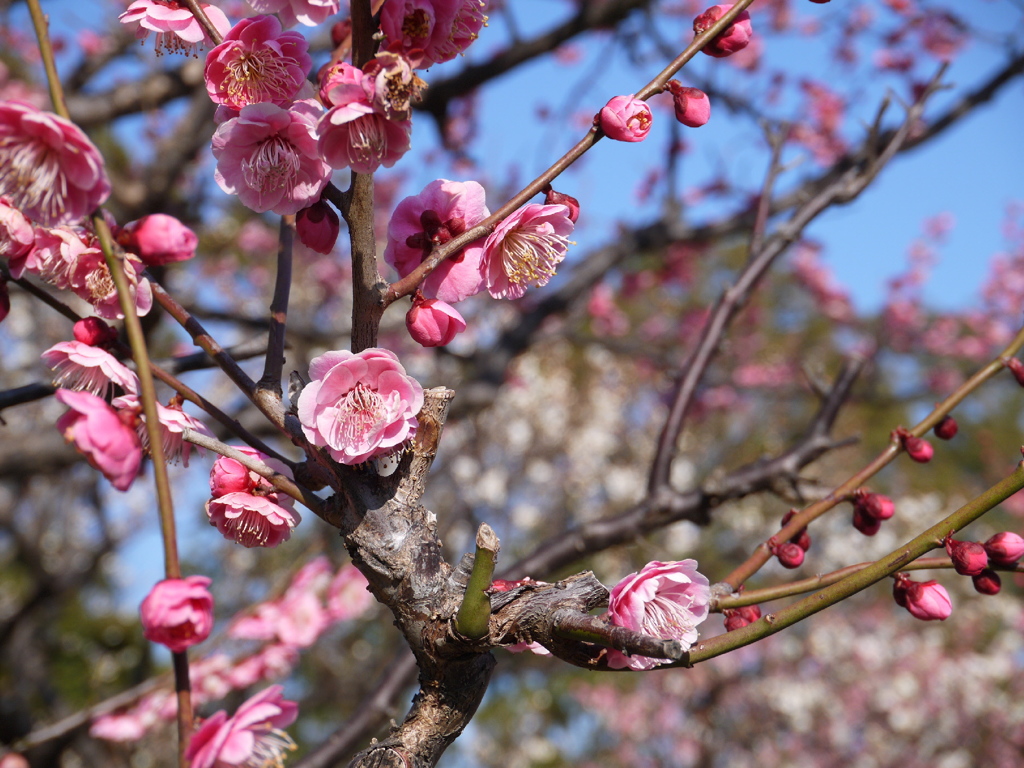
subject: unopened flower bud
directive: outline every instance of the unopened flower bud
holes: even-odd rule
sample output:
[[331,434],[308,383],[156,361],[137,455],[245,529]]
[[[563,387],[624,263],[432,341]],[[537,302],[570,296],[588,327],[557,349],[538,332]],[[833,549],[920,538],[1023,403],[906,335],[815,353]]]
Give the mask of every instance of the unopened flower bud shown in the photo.
[[976,542],[960,541],[947,536],[944,543],[946,550],[952,561],[956,572],[962,575],[975,576],[979,574],[988,567],[988,556],[984,547]]
[[[811,547],[811,538],[805,527],[801,529],[793,536],[788,541],[794,543],[806,552]],[[796,510],[790,510],[784,516],[781,522],[782,527],[787,525],[796,514]]]
[[867,514],[859,507],[855,506],[853,513],[852,523],[855,528],[863,534],[867,536],[874,536],[880,530],[881,524],[880,520]]
[[1010,370],[1017,382],[1024,388],[1024,364],[1017,358],[1010,358],[1005,361],[1006,367]]
[[934,434],[941,439],[946,440],[952,439],[958,433],[958,425],[956,421],[953,417],[947,415],[933,427]]
[[561,204],[566,206],[569,210],[569,218],[573,223],[577,222],[580,212],[580,205],[577,199],[571,196],[555,191],[549,183],[544,190],[546,194],[545,201],[545,205]]
[[[746,47],[752,36],[752,27],[749,13],[745,10],[735,18],[733,23],[701,49],[704,53],[717,58],[726,57]],[[693,25],[694,33],[699,35],[712,26],[720,18],[733,7],[733,4],[714,5],[695,18]]]
[[916,618],[923,620],[945,620],[951,613],[952,606],[947,590],[935,581],[919,582],[912,581],[906,573],[897,573],[893,590],[894,600],[901,606],[905,608]]
[[691,87],[685,87],[675,80],[670,80],[666,86],[673,96],[675,116],[680,123],[689,127],[699,127],[704,125],[709,121],[711,111],[710,102],[706,94],[699,89]]
[[608,138],[619,141],[638,142],[646,138],[650,130],[653,118],[650,107],[642,100],[634,98],[633,94],[614,97],[603,107],[598,117],[600,128]]
[[455,336],[466,328],[466,322],[458,311],[448,304],[436,299],[429,299],[415,303],[406,318],[406,324],[410,334],[415,341],[425,347],[445,346],[453,340]]
[[329,254],[333,249],[340,231],[340,220],[336,212],[325,202],[321,200],[299,211],[295,219],[296,232],[301,242],[310,249],[322,254]]
[[344,42],[351,37],[352,29],[351,19],[345,19],[345,20],[337,22],[331,26],[330,33],[331,40],[333,48],[337,48]]
[[725,619],[725,627],[726,631],[733,631],[741,628],[760,619],[761,615],[760,608],[756,605],[742,607],[737,609],[731,609],[723,611]]
[[983,546],[989,558],[990,564],[998,566],[1013,566],[1024,554],[1024,538],[1012,532],[999,532],[986,541]]
[[1001,578],[994,570],[986,569],[979,574],[972,576],[972,580],[975,590],[981,594],[994,595],[998,593],[1001,589]]
[[804,562],[805,552],[799,545],[792,542],[786,542],[774,548],[773,553],[785,568],[792,569],[799,567]]
[[105,347],[116,341],[118,334],[116,330],[98,317],[87,317],[76,322],[73,327],[73,334],[76,341],[96,347]]
[[934,450],[930,443],[923,439],[913,435],[906,430],[901,428],[896,433],[900,440],[904,449],[912,460],[921,463],[927,463],[933,458]]
[[137,255],[148,266],[159,266],[194,258],[199,239],[194,232],[172,216],[160,213],[147,215],[125,225],[118,236],[119,243],[127,250]]
[[892,499],[882,494],[871,493],[864,489],[860,489],[854,492],[853,501],[855,508],[859,508],[863,514],[870,518],[880,521],[888,519],[893,516],[895,509]]

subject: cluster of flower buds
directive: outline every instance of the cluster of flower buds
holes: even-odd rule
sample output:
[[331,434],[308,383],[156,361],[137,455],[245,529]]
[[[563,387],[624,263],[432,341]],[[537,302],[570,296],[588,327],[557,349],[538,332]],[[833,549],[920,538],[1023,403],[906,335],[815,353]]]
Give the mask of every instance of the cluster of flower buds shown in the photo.
[[751,605],[733,609],[727,609],[722,612],[725,620],[725,628],[727,632],[742,628],[760,619],[762,614],[758,605]]
[[994,567],[1013,567],[1024,555],[1024,538],[1009,532],[999,532],[984,543],[954,540],[951,533],[943,543],[957,573],[971,577],[975,589],[980,593],[990,595],[997,594],[1001,588],[1001,580]]
[[[769,540],[769,546],[773,555],[775,555],[783,566],[790,569],[798,568],[803,562],[805,554],[811,545],[811,538],[805,526],[786,542],[779,542],[775,536]],[[786,526],[796,514],[796,510],[791,510],[782,517],[781,526]]]
[[851,499],[853,504],[853,526],[866,536],[874,536],[880,528],[882,521],[891,518],[896,510],[892,499],[884,495],[870,492],[866,489],[862,488],[854,492]]
[[944,587],[934,580],[923,582],[916,582],[910,579],[909,574],[902,572],[895,574],[895,581],[893,589],[893,597],[897,604],[905,608],[916,618],[923,620],[943,620],[951,616],[952,606],[950,598]]
[[[290,496],[279,492],[270,481],[234,459],[222,456],[214,463],[210,476],[211,500],[206,503],[206,511],[210,521],[227,539],[236,541],[246,547],[274,547],[289,539],[292,530],[300,521],[300,516],[294,509],[294,501]],[[280,474],[292,479],[292,472],[286,465],[253,448],[242,446],[236,450],[261,462]]]

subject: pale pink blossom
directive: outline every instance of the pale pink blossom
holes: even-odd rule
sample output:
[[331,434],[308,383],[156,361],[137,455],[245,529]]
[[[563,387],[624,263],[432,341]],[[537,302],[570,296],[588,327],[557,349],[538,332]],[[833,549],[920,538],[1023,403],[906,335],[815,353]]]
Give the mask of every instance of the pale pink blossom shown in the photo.
[[34,274],[59,289],[66,289],[70,287],[69,272],[72,267],[87,250],[95,248],[84,241],[80,230],[64,226],[49,228],[35,228],[34,246],[22,258],[12,261],[10,266],[12,277],[19,278],[26,272]]
[[367,611],[374,603],[374,599],[368,588],[368,580],[353,564],[349,563],[340,568],[330,583],[327,589],[327,611],[332,621],[351,620],[357,618]]
[[512,213],[500,223],[484,242],[482,265],[488,291],[493,298],[519,299],[530,285],[545,286],[554,275],[558,264],[564,260],[574,225],[569,217],[569,209],[563,205],[530,204]]
[[115,488],[122,491],[127,490],[139,472],[143,454],[142,446],[132,424],[124,422],[135,419],[133,414],[125,414],[124,418],[101,398],[90,393],[59,389],[54,396],[71,409],[58,419],[56,426],[68,441],[73,443],[94,468],[102,472]]
[[460,313],[451,305],[436,299],[426,299],[415,303],[406,316],[406,325],[412,339],[424,347],[435,347],[447,345],[466,328],[466,322]]
[[228,768],[232,767],[281,765],[284,755],[295,748],[294,743],[282,729],[294,722],[298,712],[297,704],[282,698],[282,686],[270,687],[250,698],[239,707],[234,716],[229,718],[222,709],[205,721],[197,732],[192,736],[186,756],[191,761],[190,768]]
[[284,107],[296,97],[305,82],[312,65],[306,38],[298,32],[283,31],[280,21],[275,16],[261,15],[241,20],[225,36],[224,41],[211,50],[207,56],[204,73],[207,91],[214,102],[238,110],[253,103],[268,102]]
[[381,9],[381,27],[390,46],[397,46],[405,52],[419,54],[418,68],[428,68],[433,64],[451,60],[475,40],[487,18],[484,14],[486,4],[480,0],[389,0]]
[[[708,579],[697,571],[697,561],[690,559],[676,562],[653,562],[622,580],[611,590],[607,618],[613,625],[620,626],[658,638],[678,640],[687,650],[698,638],[697,626],[707,618],[709,610],[710,590]],[[636,670],[652,669],[663,661],[641,656],[628,656],[617,650],[608,649],[607,664],[612,669],[628,668]]]
[[599,114],[599,120],[600,128],[608,138],[619,141],[632,142],[639,142],[646,138],[652,125],[653,115],[650,108],[645,101],[635,98],[632,94],[613,97],[601,110]]
[[292,502],[290,498],[283,494],[256,495],[245,492],[234,492],[209,500],[206,505],[206,511],[211,523],[226,538],[237,542],[248,548],[259,547],[272,548],[289,539],[293,528],[302,520],[297,512],[282,505],[285,501]]
[[167,701],[173,698],[172,694],[165,690],[157,690],[145,696],[134,705],[124,711],[99,716],[90,724],[89,733],[91,737],[117,742],[138,741],[155,725],[163,719],[162,715]]
[[[417,268],[435,247],[442,245],[491,215],[485,204],[485,190],[475,181],[460,182],[439,179],[429,183],[419,194],[405,198],[396,207],[388,226],[388,239],[383,258],[403,277]],[[461,249],[443,262],[420,285],[422,296],[454,303],[477,293],[485,286],[482,268],[483,240],[478,240]]]
[[247,0],[248,4],[257,12],[265,14],[276,13],[284,26],[289,28],[299,24],[311,27],[320,25],[330,17],[339,13],[340,5],[340,0]]
[[289,674],[299,660],[299,649],[294,646],[277,643],[264,646],[256,653],[234,664],[226,673],[226,677],[231,686],[237,689],[246,688],[260,681],[277,679]]
[[[752,27],[749,12],[745,10],[734,18],[734,22],[702,48],[704,53],[717,58],[726,57],[746,47],[750,42],[752,35]],[[693,28],[696,35],[701,34],[732,8],[733,4],[714,5],[695,18]]]
[[124,226],[118,234],[118,242],[128,251],[135,254],[146,266],[159,266],[194,258],[199,239],[194,232],[173,216],[158,213],[145,216]]
[[173,652],[180,652],[205,640],[213,628],[213,599],[207,588],[211,582],[210,577],[195,575],[190,577],[166,579],[159,582],[153,587],[140,606],[140,615],[144,636],[149,640],[166,646]]
[[332,107],[321,119],[318,125],[319,150],[326,162],[334,169],[350,168],[357,173],[372,173],[380,167],[391,168],[410,148],[412,124],[409,120],[393,121],[375,110],[372,105],[356,101],[343,106]]
[[20,277],[21,269],[14,266],[20,262],[23,268],[24,261],[34,244],[35,238],[34,228],[18,208],[14,207],[6,197],[0,197],[0,257],[7,258],[12,277]]
[[896,603],[905,608],[916,618],[923,620],[944,620],[951,615],[952,607],[950,597],[944,587],[933,580],[922,582],[912,581],[906,572],[896,573],[893,595]]
[[99,150],[78,127],[63,118],[18,101],[0,101],[0,195],[35,223],[47,226],[73,222],[91,213],[109,197],[111,188]]
[[86,391],[104,398],[108,397],[115,387],[119,387],[126,392],[134,394],[138,392],[139,384],[137,375],[104,349],[77,341],[59,342],[41,354],[42,361],[54,371],[54,384],[65,389]]
[[316,125],[322,109],[318,102],[306,100],[295,102],[287,109],[268,103],[254,104],[242,108],[237,118],[233,118],[219,126],[213,138],[213,153],[218,162],[214,177],[219,186],[228,194],[237,194],[244,205],[257,212],[272,211],[280,215],[293,214],[317,201],[330,178],[331,168],[320,156],[317,148]]
[[[186,428],[203,435],[213,437],[212,432],[199,420],[185,413],[182,408],[182,398],[174,397],[167,406],[156,403],[164,457],[166,461],[174,463],[181,462],[183,466],[188,467],[191,450],[195,449],[201,456],[205,455],[205,449],[184,440],[183,433]],[[136,393],[114,398],[112,405],[117,408],[134,409],[140,412],[140,420],[136,428],[144,448],[149,451],[149,435],[146,425],[141,403]]]
[[340,232],[340,220],[338,215],[328,203],[320,200],[298,212],[295,223],[296,233],[303,245],[321,254],[329,254],[333,250]]
[[[151,31],[156,33],[154,48],[157,54],[168,53],[180,53],[196,56],[200,44],[210,46],[213,42],[185,4],[176,0],[135,0],[119,18],[120,22],[128,26],[137,25],[134,29],[136,39],[144,41]],[[216,30],[224,37],[232,27],[223,12],[214,5],[199,3],[201,7]]]
[[325,447],[332,458],[342,464],[355,465],[389,453],[415,435],[418,424],[416,416],[423,404],[422,386],[407,374],[394,352],[378,348],[370,348],[355,354],[345,350],[325,353],[311,361],[309,372],[312,380],[302,391],[297,404],[298,416],[307,439],[319,447]]
[[[76,295],[91,304],[101,318],[124,318],[116,287],[102,252],[98,247],[88,247],[80,253],[67,272],[68,286]],[[132,253],[125,253],[121,263],[124,274],[128,282],[130,296],[138,316],[145,316],[153,306],[152,288],[147,278],[140,277],[145,265]]]
[[31,768],[27,759],[19,753],[13,752],[9,752],[0,757],[0,768]]

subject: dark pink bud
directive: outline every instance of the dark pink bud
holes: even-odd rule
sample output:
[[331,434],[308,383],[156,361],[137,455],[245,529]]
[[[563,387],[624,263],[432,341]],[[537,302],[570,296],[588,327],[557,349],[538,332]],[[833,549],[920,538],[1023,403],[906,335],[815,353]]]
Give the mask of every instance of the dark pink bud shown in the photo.
[[0,277],[0,322],[2,322],[10,312],[10,302],[9,293],[6,280],[2,277]]
[[961,575],[976,576],[988,567],[988,556],[984,547],[976,542],[958,541],[947,535],[945,542],[945,548],[953,563],[955,571]]
[[76,322],[73,327],[73,333],[75,340],[87,345],[98,347],[106,347],[116,340],[118,335],[117,331],[98,317],[87,317]]
[[[745,10],[737,16],[732,24],[702,48],[704,53],[714,57],[726,57],[746,47],[752,36],[752,27],[749,13]],[[733,4],[714,5],[695,18],[693,25],[695,34],[699,35],[709,28],[723,15],[732,8]]]
[[956,421],[953,417],[946,415],[941,421],[937,423],[933,429],[935,435],[941,439],[946,440],[952,439],[958,433],[958,425]]
[[979,574],[972,576],[972,580],[975,590],[981,594],[994,595],[998,593],[1001,589],[1001,579],[997,572],[990,569],[985,569]]
[[746,619],[749,624],[761,618],[762,613],[758,605],[749,605],[737,609],[737,613]]
[[901,606],[905,608],[916,618],[923,620],[945,620],[951,613],[951,601],[946,590],[937,581],[917,582],[912,581],[906,573],[898,573],[896,578],[893,590],[894,600]]
[[678,81],[672,80],[666,86],[673,96],[675,115],[679,122],[689,127],[699,127],[705,125],[710,117],[710,102],[706,94],[699,89],[691,87],[684,87]]
[[853,501],[855,508],[859,508],[864,515],[879,521],[888,519],[893,516],[895,509],[893,500],[885,495],[868,492],[864,489],[860,489],[854,493]]
[[345,19],[332,25],[330,32],[331,41],[334,48],[338,48],[340,45],[351,37],[352,29],[351,19]]
[[785,568],[792,569],[799,567],[804,560],[805,552],[801,547],[789,541],[774,548],[773,552],[780,562]]
[[854,527],[863,534],[867,536],[874,536],[880,529],[881,525],[881,521],[874,517],[868,515],[860,508],[855,506],[854,509],[852,522]]
[[[806,528],[802,528],[793,536],[788,541],[794,543],[806,552],[811,547],[811,539]],[[793,518],[796,514],[796,510],[790,510],[784,516],[781,522],[781,526],[785,527]]]
[[310,249],[322,254],[329,254],[333,249],[340,231],[340,220],[336,212],[325,202],[321,200],[306,208],[300,210],[296,216],[296,232],[301,242]]
[[565,205],[569,210],[569,218],[573,223],[577,222],[580,212],[580,205],[577,199],[571,196],[553,190],[549,183],[544,190],[546,194],[545,201],[546,205],[560,204]]
[[1024,364],[1018,358],[1010,358],[1004,362],[1006,367],[1010,370],[1017,382],[1024,388]]
[[457,334],[466,329],[466,323],[460,313],[448,304],[436,299],[428,299],[414,304],[407,315],[406,322],[409,333],[416,342],[426,347],[444,346],[451,342]]
[[915,436],[904,430],[897,433],[905,450],[912,460],[921,463],[927,463],[933,458],[934,450],[930,443],[923,439]]
[[992,565],[1003,566],[1013,566],[1024,554],[1024,539],[1015,533],[1007,532],[1000,532],[991,537],[983,545]]
[[127,224],[118,235],[118,242],[127,250],[137,255],[147,266],[159,266],[190,259],[195,256],[198,239],[194,232],[172,216],[158,213],[145,216]]

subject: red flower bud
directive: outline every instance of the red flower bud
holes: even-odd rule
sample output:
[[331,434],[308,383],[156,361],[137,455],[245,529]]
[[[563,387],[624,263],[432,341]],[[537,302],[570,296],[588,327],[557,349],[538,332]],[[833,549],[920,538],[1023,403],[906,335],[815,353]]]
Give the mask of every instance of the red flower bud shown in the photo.
[[911,434],[906,430],[902,428],[896,431],[896,435],[900,439],[904,449],[912,460],[921,463],[927,463],[933,458],[934,450],[930,443],[922,439]]
[[1017,382],[1024,388],[1024,364],[1018,358],[1010,358],[1005,361],[1006,367],[1010,370]]
[[571,196],[553,190],[550,184],[547,184],[543,191],[546,193],[545,204],[561,204],[566,206],[569,210],[569,218],[573,223],[577,222],[580,212],[580,205],[577,199]]
[[306,208],[299,211],[295,219],[296,232],[301,242],[310,249],[322,254],[329,254],[333,249],[340,231],[340,220],[336,212],[325,202],[321,200]]
[[901,606],[905,608],[916,618],[923,620],[945,620],[951,613],[952,606],[947,590],[935,581],[919,582],[912,581],[907,573],[897,573],[893,590],[894,600]]
[[743,627],[761,618],[761,611],[758,605],[751,605],[735,609],[730,609],[723,611],[726,631],[732,631]]
[[[701,49],[704,53],[717,58],[728,56],[746,47],[752,36],[752,27],[749,13],[745,10],[735,18],[733,23]],[[709,28],[723,15],[732,8],[733,4],[714,5],[695,18],[693,25],[694,33],[699,35]]]
[[980,543],[954,540],[950,535],[945,540],[945,548],[953,563],[955,571],[961,575],[974,576],[979,574],[988,567],[988,556],[984,547]]
[[881,524],[880,520],[867,514],[859,507],[855,506],[854,509],[852,523],[855,528],[863,534],[867,536],[873,536],[879,531]]
[[933,427],[934,434],[941,439],[946,440],[952,439],[958,433],[958,425],[955,419],[947,415]]
[[805,552],[799,545],[791,542],[787,542],[775,547],[772,551],[784,568],[793,569],[799,567],[804,560]]
[[666,86],[673,96],[676,120],[689,127],[700,127],[706,124],[710,117],[710,102],[706,94],[699,89],[691,87],[685,87],[675,80],[670,80]]
[[[811,547],[811,538],[805,527],[801,529],[793,536],[788,541],[794,543],[806,552]],[[784,516],[781,522],[781,526],[785,527],[793,518],[797,511],[790,509]]]
[[871,493],[864,489],[860,489],[854,493],[853,501],[855,508],[859,508],[862,514],[879,521],[886,520],[893,516],[895,509],[893,499],[881,494]]
[[98,317],[87,317],[76,322],[73,327],[73,333],[75,340],[87,345],[98,347],[107,347],[117,339],[118,334],[116,330]]
[[415,303],[406,318],[407,329],[414,340],[425,347],[445,346],[453,340],[455,336],[466,328],[466,321],[455,308],[446,303],[436,299],[427,299]]
[[992,565],[1003,566],[1013,566],[1024,554],[1024,538],[1010,532],[1000,532],[991,537],[983,545]]
[[1001,580],[999,575],[994,571],[990,569],[985,569],[979,574],[972,576],[973,585],[976,591],[982,594],[991,595],[997,594],[1001,589]]

